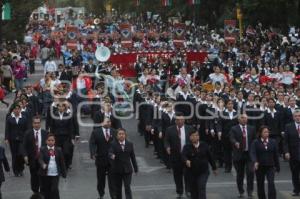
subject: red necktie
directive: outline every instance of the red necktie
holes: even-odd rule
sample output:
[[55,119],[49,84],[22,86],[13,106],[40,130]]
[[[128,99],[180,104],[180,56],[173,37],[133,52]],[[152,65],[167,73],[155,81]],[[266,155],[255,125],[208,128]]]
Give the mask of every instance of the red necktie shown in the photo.
[[246,131],[245,126],[242,127],[243,137],[243,141],[242,139],[243,143],[243,149],[246,150],[246,143],[247,145],[246,141],[247,143],[246,136]]
[[298,124],[298,128],[297,129],[299,137],[300,137],[300,124]]
[[53,149],[49,149],[48,153],[50,157],[56,156],[55,155],[55,151]]
[[108,129],[105,129],[105,138],[107,142],[108,142],[110,138],[110,133],[109,135]]
[[39,142],[38,135],[38,131],[35,131],[35,152],[36,154],[35,155],[37,159],[39,155]]

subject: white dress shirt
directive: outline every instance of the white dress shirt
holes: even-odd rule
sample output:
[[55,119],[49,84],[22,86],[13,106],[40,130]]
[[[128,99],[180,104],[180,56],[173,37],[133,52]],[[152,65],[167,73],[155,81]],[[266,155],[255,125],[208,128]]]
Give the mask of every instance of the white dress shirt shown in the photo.
[[[55,153],[54,156],[50,156],[48,167],[47,174],[47,176],[58,176],[58,171],[56,162],[55,157]],[[51,150],[55,151],[55,149],[56,148],[47,146],[48,150],[53,149]]]
[[186,135],[185,131],[185,127],[183,125],[181,128],[177,127],[179,129],[180,133],[181,148],[181,152],[186,143],[186,136],[184,135]]

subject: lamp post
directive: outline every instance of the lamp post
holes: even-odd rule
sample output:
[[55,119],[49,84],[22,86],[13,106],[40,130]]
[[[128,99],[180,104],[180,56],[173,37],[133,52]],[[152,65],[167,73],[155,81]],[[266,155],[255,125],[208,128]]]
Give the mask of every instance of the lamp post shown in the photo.
[[237,8],[236,10],[237,14],[237,18],[239,22],[239,33],[240,41],[242,41],[243,33],[243,29],[242,20],[243,16],[242,11],[240,5],[241,4],[237,4]]

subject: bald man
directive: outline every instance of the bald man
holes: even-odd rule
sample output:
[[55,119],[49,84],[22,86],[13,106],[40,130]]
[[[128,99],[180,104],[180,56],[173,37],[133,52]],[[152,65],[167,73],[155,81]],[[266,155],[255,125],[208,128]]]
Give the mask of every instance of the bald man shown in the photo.
[[237,174],[236,178],[236,182],[238,187],[239,194],[239,198],[243,198],[244,192],[244,186],[243,184],[245,173],[246,170],[247,182],[247,188],[248,198],[252,198],[253,187],[254,179],[254,172],[252,168],[252,165],[250,157],[250,147],[252,143],[255,138],[255,128],[247,124],[248,122],[248,116],[245,114],[241,114],[238,118],[239,124],[232,127],[230,131],[230,141],[233,146],[233,163]]

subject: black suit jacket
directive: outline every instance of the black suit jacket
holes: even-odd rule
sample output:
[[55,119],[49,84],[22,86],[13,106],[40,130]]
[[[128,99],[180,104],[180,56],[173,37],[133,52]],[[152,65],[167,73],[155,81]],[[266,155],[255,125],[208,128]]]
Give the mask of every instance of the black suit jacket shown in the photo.
[[[170,148],[171,153],[170,156],[172,162],[178,162],[182,163],[181,150],[181,141],[178,135],[177,128],[176,124],[172,126],[170,126],[166,131],[164,143],[165,143],[165,149]],[[190,143],[190,139],[189,137],[192,131],[193,131],[193,127],[188,125],[184,125],[185,131],[185,136],[186,144],[188,144]]]
[[232,127],[238,124],[238,114],[237,112],[233,112],[233,117],[231,120],[228,112],[224,111],[221,116],[220,119],[220,124],[222,131],[221,129],[222,135],[222,139],[224,139],[229,140],[230,136],[230,134],[229,134]]
[[[48,169],[48,165],[50,160],[50,158],[47,146],[41,148],[40,153],[39,161],[40,165],[39,175],[43,176],[47,176]],[[62,151],[60,147],[55,147],[55,157],[58,173],[58,174],[64,178],[66,177],[66,169],[64,161],[64,157]],[[43,165],[45,164],[47,165],[46,169],[43,169]]]
[[[243,133],[241,128],[240,125],[236,125],[232,127],[229,134],[230,134],[230,142],[232,143],[233,147],[233,160],[235,161],[239,161],[242,157],[244,150],[243,152],[243,148],[244,146],[242,145],[243,141]],[[256,131],[254,127],[249,125],[247,125],[248,151],[249,153],[250,151],[251,145],[256,136]],[[240,143],[240,146],[238,150],[235,146],[234,147],[235,143]]]
[[164,112],[163,111],[161,118],[161,128],[163,135],[165,135],[167,128],[171,126],[175,125],[175,113],[172,118],[172,120],[169,116],[168,113]]
[[275,136],[281,136],[281,132],[284,131],[283,124],[281,112],[277,111],[274,113],[274,117],[272,117],[272,114],[267,111],[265,111],[264,114],[263,124],[269,127],[270,133],[270,135]]
[[284,139],[284,143],[283,147],[284,153],[290,153],[290,156],[291,160],[300,160],[299,155],[299,148],[300,140],[296,125],[295,125],[294,121],[293,123],[287,124],[285,128]]
[[52,117],[50,123],[50,132],[54,134],[56,136],[70,136],[68,137],[73,138],[75,137],[74,126],[74,120],[73,116],[68,113],[64,112],[63,114],[63,118],[61,120],[57,111],[52,114],[56,117]]
[[[33,129],[28,129],[30,130],[27,130],[24,137],[22,150],[23,154],[23,156],[27,156],[29,161],[29,165],[31,166],[35,166],[35,164],[33,164],[36,159],[35,155],[36,155],[34,131]],[[41,132],[41,147],[47,146],[46,145],[47,133],[46,131],[42,129]]]
[[[134,168],[134,172],[138,172],[138,166],[136,160],[133,144],[127,140],[125,142],[125,148],[123,152],[121,145],[116,139],[115,141],[113,141],[109,150],[109,156],[111,160],[111,172],[117,174],[131,174]],[[115,159],[111,159],[112,155],[115,155]]]
[[0,182],[4,182],[5,180],[5,178],[3,168],[4,166],[5,171],[9,172],[10,170],[9,164],[6,157],[5,153],[5,149],[4,148],[0,146]]
[[259,164],[259,166],[270,166],[275,167],[278,172],[280,170],[279,157],[277,144],[275,140],[270,138],[267,144],[267,148],[265,148],[265,146],[261,139],[257,139],[255,140],[254,140],[251,147],[250,156],[252,161],[254,162],[258,162]]
[[19,120],[17,125],[16,120],[16,119],[10,115],[9,115],[6,120],[5,133],[5,140],[9,140],[9,141],[13,140],[22,142],[23,140],[24,135],[28,127],[27,117],[26,119],[25,116],[22,116]]
[[112,143],[116,138],[116,132],[115,130],[111,128],[109,129],[110,133],[110,138],[107,142],[103,132],[103,127],[96,127],[92,132],[89,142],[90,153],[91,157],[96,157],[96,165],[99,166],[105,167],[109,166],[109,160],[108,153]]

